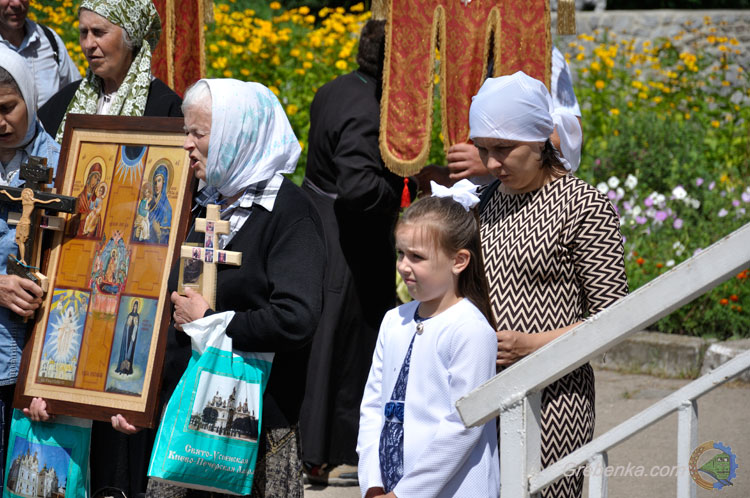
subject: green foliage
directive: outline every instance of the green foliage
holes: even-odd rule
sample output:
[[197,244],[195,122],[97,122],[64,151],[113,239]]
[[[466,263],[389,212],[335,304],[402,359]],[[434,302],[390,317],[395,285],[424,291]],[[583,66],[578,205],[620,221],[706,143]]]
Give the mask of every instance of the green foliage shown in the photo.
[[[625,239],[626,265],[630,290],[638,288],[749,221],[750,190],[747,180],[750,170],[750,108],[748,104],[748,74],[732,60],[739,50],[737,40],[714,36],[708,19],[703,26],[696,28],[697,39],[687,49],[677,50],[684,34],[667,39],[649,41],[637,46],[633,40],[618,40],[614,34],[606,32],[581,36],[567,47],[571,66],[578,77],[576,93],[582,106],[585,143],[579,175],[608,195],[620,214],[621,229]],[[656,328],[665,332],[709,335],[720,338],[750,335],[750,287],[745,272],[658,322]]]

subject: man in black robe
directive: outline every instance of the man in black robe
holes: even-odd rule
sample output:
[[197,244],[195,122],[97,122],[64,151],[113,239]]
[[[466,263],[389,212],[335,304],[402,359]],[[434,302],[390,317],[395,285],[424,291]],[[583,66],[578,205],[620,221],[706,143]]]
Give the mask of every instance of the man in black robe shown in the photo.
[[378,145],[381,78],[384,56],[384,21],[371,21],[362,28],[357,60],[359,68],[326,84],[319,89],[311,105],[309,141],[306,174],[303,186],[320,212],[324,225],[328,257],[323,315],[313,341],[300,424],[302,454],[310,481],[325,482],[330,469],[340,464],[357,465],[356,447],[360,404],[370,365],[380,323],[386,311],[395,306],[395,254],[393,230],[399,211],[403,179],[387,170],[381,158]]

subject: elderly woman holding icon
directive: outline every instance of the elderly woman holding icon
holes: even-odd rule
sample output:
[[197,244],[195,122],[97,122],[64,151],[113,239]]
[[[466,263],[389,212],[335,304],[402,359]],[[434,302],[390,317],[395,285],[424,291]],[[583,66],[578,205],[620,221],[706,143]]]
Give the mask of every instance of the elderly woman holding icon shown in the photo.
[[[213,309],[202,295],[188,288],[185,296],[172,292],[174,324],[169,330],[162,399],[168,400],[187,365],[191,354],[190,338],[180,330],[182,325],[216,312],[231,311],[235,314],[226,331],[237,350],[275,353],[272,370],[264,396],[258,460],[255,471],[252,496],[303,497],[302,466],[299,450],[297,424],[303,395],[309,346],[321,314],[325,252],[321,222],[314,207],[303,192],[282,174],[294,171],[300,152],[300,145],[279,102],[273,93],[262,84],[229,80],[201,80],[187,91],[183,105],[186,135],[184,147],[189,152],[191,169],[207,185],[197,194],[195,216],[204,217],[206,204],[219,204],[221,218],[230,222],[230,233],[219,237],[217,249],[242,252],[242,266],[218,265],[216,303]],[[147,496],[185,496],[189,490],[151,480],[148,487]],[[120,416],[116,423],[124,431],[136,429]],[[202,241],[204,235],[192,229],[187,242]],[[168,288],[176,290],[178,270],[173,270]]]

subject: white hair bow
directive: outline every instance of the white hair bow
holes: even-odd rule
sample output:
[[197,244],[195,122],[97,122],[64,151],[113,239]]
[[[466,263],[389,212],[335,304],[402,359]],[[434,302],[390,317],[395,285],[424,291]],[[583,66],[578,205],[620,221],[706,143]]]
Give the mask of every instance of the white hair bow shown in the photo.
[[453,185],[452,187],[448,188],[433,181],[430,182],[432,195],[436,197],[451,197],[468,211],[477,204],[480,200],[476,193],[478,186],[467,179],[463,179]]

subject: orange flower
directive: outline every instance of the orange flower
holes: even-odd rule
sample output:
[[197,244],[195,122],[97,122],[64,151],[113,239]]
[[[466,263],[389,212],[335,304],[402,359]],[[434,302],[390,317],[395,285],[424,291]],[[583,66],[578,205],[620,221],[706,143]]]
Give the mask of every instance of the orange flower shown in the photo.
[[632,254],[633,256],[637,257],[638,255],[637,251],[633,251]]
[[656,266],[658,268],[662,268],[664,265],[661,263],[657,263]]
[[729,299],[734,302],[737,302],[738,300],[738,296],[736,294],[732,294]]
[[636,261],[637,264],[639,265],[643,265],[645,261],[643,258],[639,257]]
[[728,300],[726,298],[722,298],[719,302],[722,306],[726,306],[728,304]]

